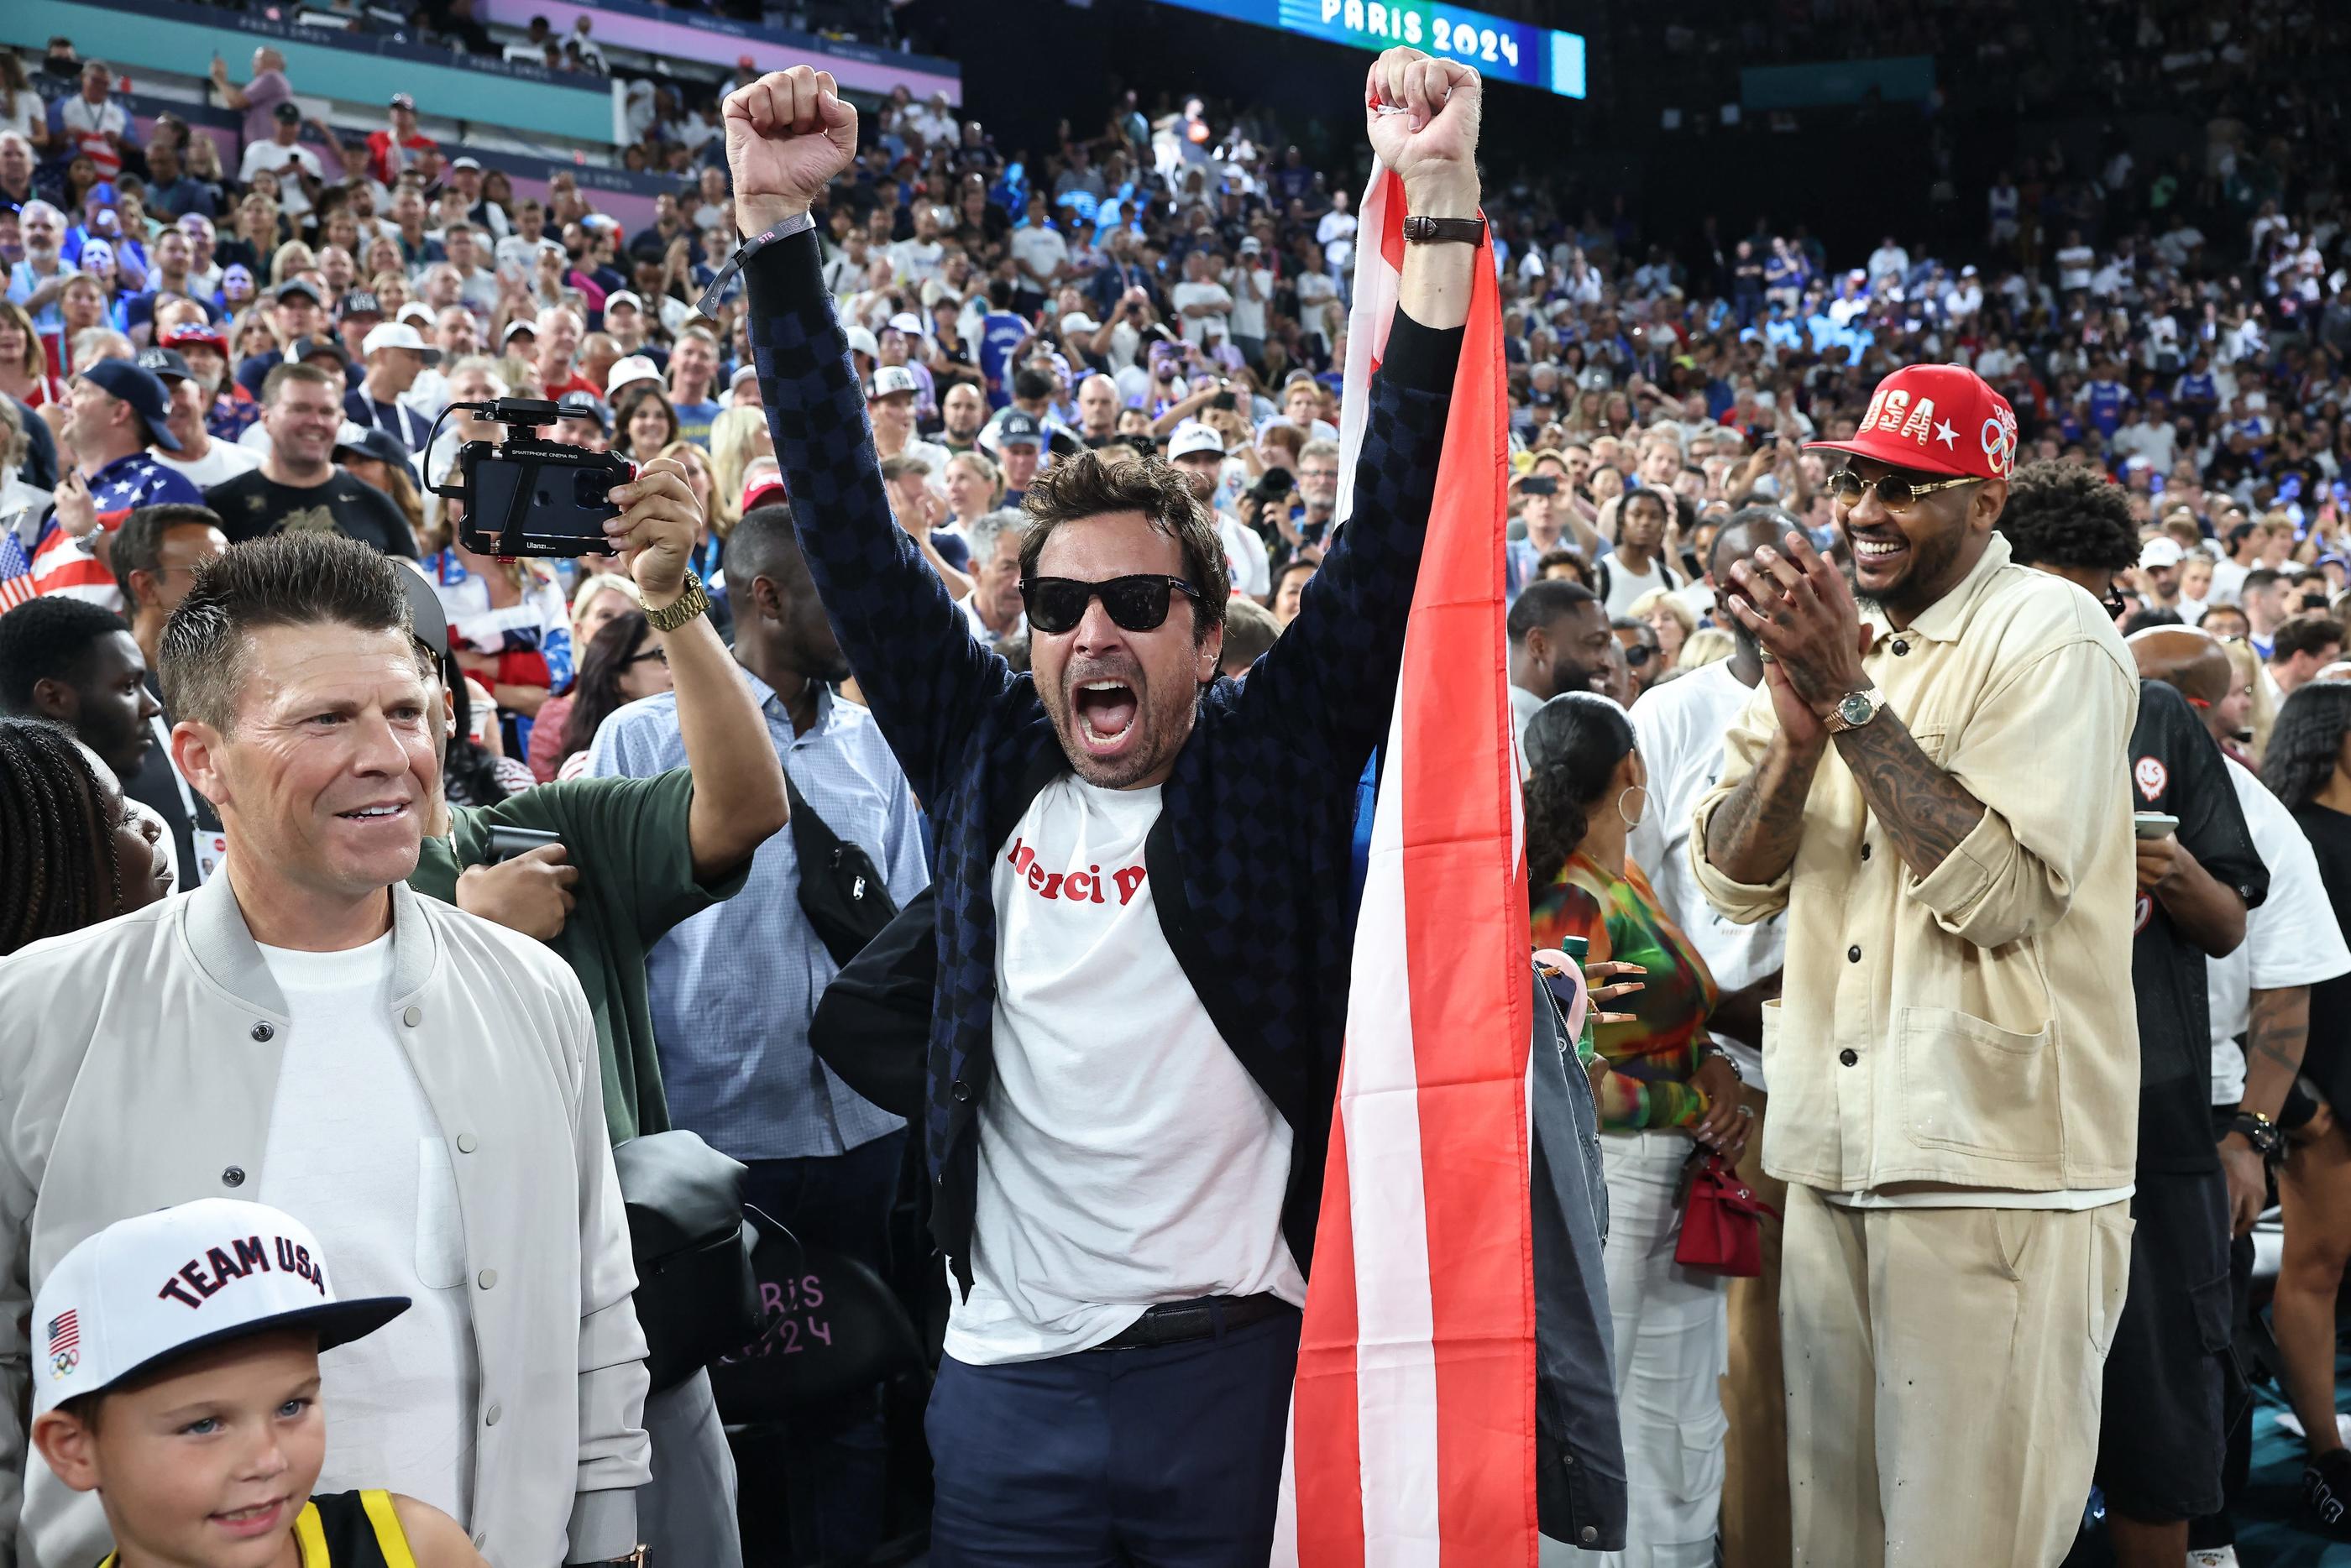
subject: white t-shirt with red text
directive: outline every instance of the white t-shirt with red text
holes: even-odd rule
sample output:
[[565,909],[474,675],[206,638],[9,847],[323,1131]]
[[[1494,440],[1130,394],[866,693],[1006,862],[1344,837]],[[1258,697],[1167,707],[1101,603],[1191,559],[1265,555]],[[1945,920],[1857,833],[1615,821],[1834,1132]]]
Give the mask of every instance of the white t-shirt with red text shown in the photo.
[[1280,1228],[1293,1139],[1289,1127],[1217,1031],[1163,935],[1144,861],[1144,841],[1162,813],[1161,788],[1108,791],[1066,774],[1041,791],[998,854],[991,888],[998,922],[993,1079],[980,1107],[972,1293],[960,1301],[953,1288],[945,1351],[967,1365],[1018,1363],[1089,1349],[1116,1336],[1154,1303],[1270,1292],[1302,1305],[1305,1284]]

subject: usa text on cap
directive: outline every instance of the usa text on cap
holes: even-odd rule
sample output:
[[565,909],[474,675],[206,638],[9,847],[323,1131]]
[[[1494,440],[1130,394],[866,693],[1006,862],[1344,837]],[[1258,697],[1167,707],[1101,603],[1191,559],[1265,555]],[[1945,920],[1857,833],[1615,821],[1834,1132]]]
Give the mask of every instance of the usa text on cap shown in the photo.
[[33,1315],[33,1410],[43,1414],[71,1399],[101,1392],[200,1349],[278,1329],[312,1329],[322,1350],[365,1336],[408,1308],[405,1296],[340,1300],[332,1287],[323,1251],[308,1227],[290,1215],[259,1204],[207,1198],[118,1220],[70,1249],[39,1285]]
[[2018,424],[2010,402],[1973,371],[1957,365],[1903,366],[1879,383],[1853,438],[1847,441],[1807,442],[1808,449],[1835,451],[1903,469],[1978,479],[2008,479],[2014,472],[2019,441]]

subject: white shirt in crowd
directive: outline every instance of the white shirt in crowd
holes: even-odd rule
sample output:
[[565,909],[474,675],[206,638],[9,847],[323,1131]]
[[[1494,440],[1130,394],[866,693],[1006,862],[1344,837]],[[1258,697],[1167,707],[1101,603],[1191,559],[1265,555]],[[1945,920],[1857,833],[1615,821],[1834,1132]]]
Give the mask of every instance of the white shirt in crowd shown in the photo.
[[318,155],[298,143],[287,147],[266,140],[246,144],[239,168],[238,181],[248,185],[256,172],[266,170],[278,173],[279,208],[288,219],[297,219],[311,211],[311,204],[299,179],[293,172],[284,171],[289,163],[297,164],[314,179],[323,179],[323,171]]
[[2235,1039],[2249,1027],[2251,992],[2314,984],[2351,971],[2351,953],[2339,929],[2311,845],[2286,806],[2248,770],[2231,758],[2227,770],[2255,846],[2271,876],[2265,902],[2248,912],[2245,940],[2226,958],[2208,959],[2208,999],[2212,1041],[2211,1099],[2214,1105],[2235,1106],[2243,1096],[2246,1060]]
[[951,1292],[945,1352],[967,1365],[1011,1364],[1085,1350],[1114,1337],[1156,1302],[1271,1292],[1302,1305],[1305,1284],[1280,1231],[1292,1138],[1290,1127],[1217,1033],[1164,938],[1144,860],[1144,841],[1162,813],[1161,788],[1106,791],[1066,774],[1039,794],[998,855],[991,888],[999,924],[994,1019],[994,1083],[980,1110],[972,1293]]
[[[1180,332],[1186,342],[1205,347],[1211,334],[1220,339],[1232,336],[1229,319],[1234,302],[1233,296],[1220,282],[1187,280],[1176,285],[1170,292],[1170,301],[1180,318]],[[1187,313],[1187,307],[1196,306],[1214,306],[1208,314],[1195,316]]]
[[203,459],[192,462],[159,449],[151,449],[149,455],[158,464],[183,474],[200,489],[207,489],[262,466],[262,452],[214,438]]
[[2076,244],[2059,251],[2054,257],[2059,270],[2059,288],[2066,291],[2088,289],[2096,254],[2086,244]]
[[1264,541],[1232,514],[1220,510],[1216,513],[1217,527],[1226,549],[1233,592],[1261,597],[1270,589],[1270,556]]
[[[1731,671],[1729,660],[1719,660],[1653,687],[1636,701],[1630,711],[1639,751],[1648,770],[1648,802],[1627,840],[1628,852],[1648,878],[1666,913],[1685,931],[1712,972],[1721,994],[1749,986],[1782,968],[1786,941],[1784,911],[1750,925],[1732,922],[1714,909],[1698,887],[1687,857],[1692,810],[1720,775],[1725,755],[1723,737],[1753,693]],[[1765,1088],[1759,1041],[1740,1040],[1715,1027],[1710,1032],[1733,1056],[1750,1085]]]
[[1065,238],[1056,230],[1047,225],[1033,223],[1013,230],[1008,240],[1008,251],[1020,269],[1017,286],[1035,292],[1050,286],[1057,271],[1068,263],[1069,248]]
[[1233,301],[1228,319],[1232,337],[1260,339],[1267,336],[1269,305],[1273,290],[1272,272],[1261,266],[1236,266],[1225,274],[1224,286]]
[[362,948],[329,953],[259,947],[272,979],[286,998],[291,1026],[273,1103],[257,1200],[291,1212],[309,1226],[336,1264],[338,1293],[350,1297],[405,1295],[413,1306],[385,1328],[320,1356],[324,1397],[332,1411],[321,1489],[339,1491],[401,1477],[401,1488],[464,1521],[472,1516],[475,1406],[480,1381],[466,1280],[465,1237],[450,1153],[431,1106],[392,1026],[392,938],[390,932]]
[[1646,573],[1635,573],[1620,555],[1613,553],[1604,557],[1606,591],[1603,597],[1604,606],[1612,617],[1629,613],[1630,606],[1651,590],[1681,587],[1683,579],[1666,566],[1662,558],[1655,559]]

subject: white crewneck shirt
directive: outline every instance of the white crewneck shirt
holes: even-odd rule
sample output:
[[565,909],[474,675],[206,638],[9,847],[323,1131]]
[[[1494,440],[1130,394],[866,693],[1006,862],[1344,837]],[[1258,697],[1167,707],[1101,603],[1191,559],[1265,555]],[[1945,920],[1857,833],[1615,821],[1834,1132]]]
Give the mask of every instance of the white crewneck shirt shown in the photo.
[[1085,1350],[1114,1337],[1155,1303],[1269,1292],[1302,1305],[1305,1284],[1280,1230],[1293,1135],[1216,1029],[1163,936],[1144,862],[1144,841],[1162,812],[1161,788],[1108,791],[1065,774],[1040,793],[998,855],[992,888],[998,922],[993,1081],[980,1107],[972,1293],[963,1300],[953,1288],[945,1351],[967,1366],[1014,1363]]
[[392,1025],[392,940],[390,933],[362,947],[331,953],[259,948],[290,1014],[265,1150],[257,1199],[296,1215],[318,1235],[340,1297],[407,1295],[412,1308],[381,1330],[321,1355],[323,1398],[330,1414],[326,1460],[316,1491],[381,1486],[416,1496],[465,1524],[471,1516],[479,1367],[465,1280],[465,1233],[451,1159],[437,1121]]

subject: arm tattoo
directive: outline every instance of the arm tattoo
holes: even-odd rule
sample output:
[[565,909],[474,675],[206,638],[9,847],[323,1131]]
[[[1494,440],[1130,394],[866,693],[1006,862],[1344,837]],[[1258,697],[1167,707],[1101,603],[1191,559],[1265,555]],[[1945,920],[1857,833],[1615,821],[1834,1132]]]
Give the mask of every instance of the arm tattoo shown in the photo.
[[1708,862],[1735,881],[1757,887],[1775,880],[1792,861],[1802,836],[1804,809],[1817,760],[1794,756],[1782,740],[1775,735],[1760,764],[1734,790],[1708,821],[1707,839]]
[[1918,877],[1929,877],[1982,820],[1986,807],[1928,757],[1896,716],[1888,711],[1859,729],[1847,731],[1835,737],[1842,756],[1858,784],[1869,807],[1886,827],[1898,854]]
[[2309,990],[2305,985],[2252,992],[2247,1045],[2248,1063],[2275,1068],[2288,1083],[2299,1073],[2306,1049],[2309,1009]]

